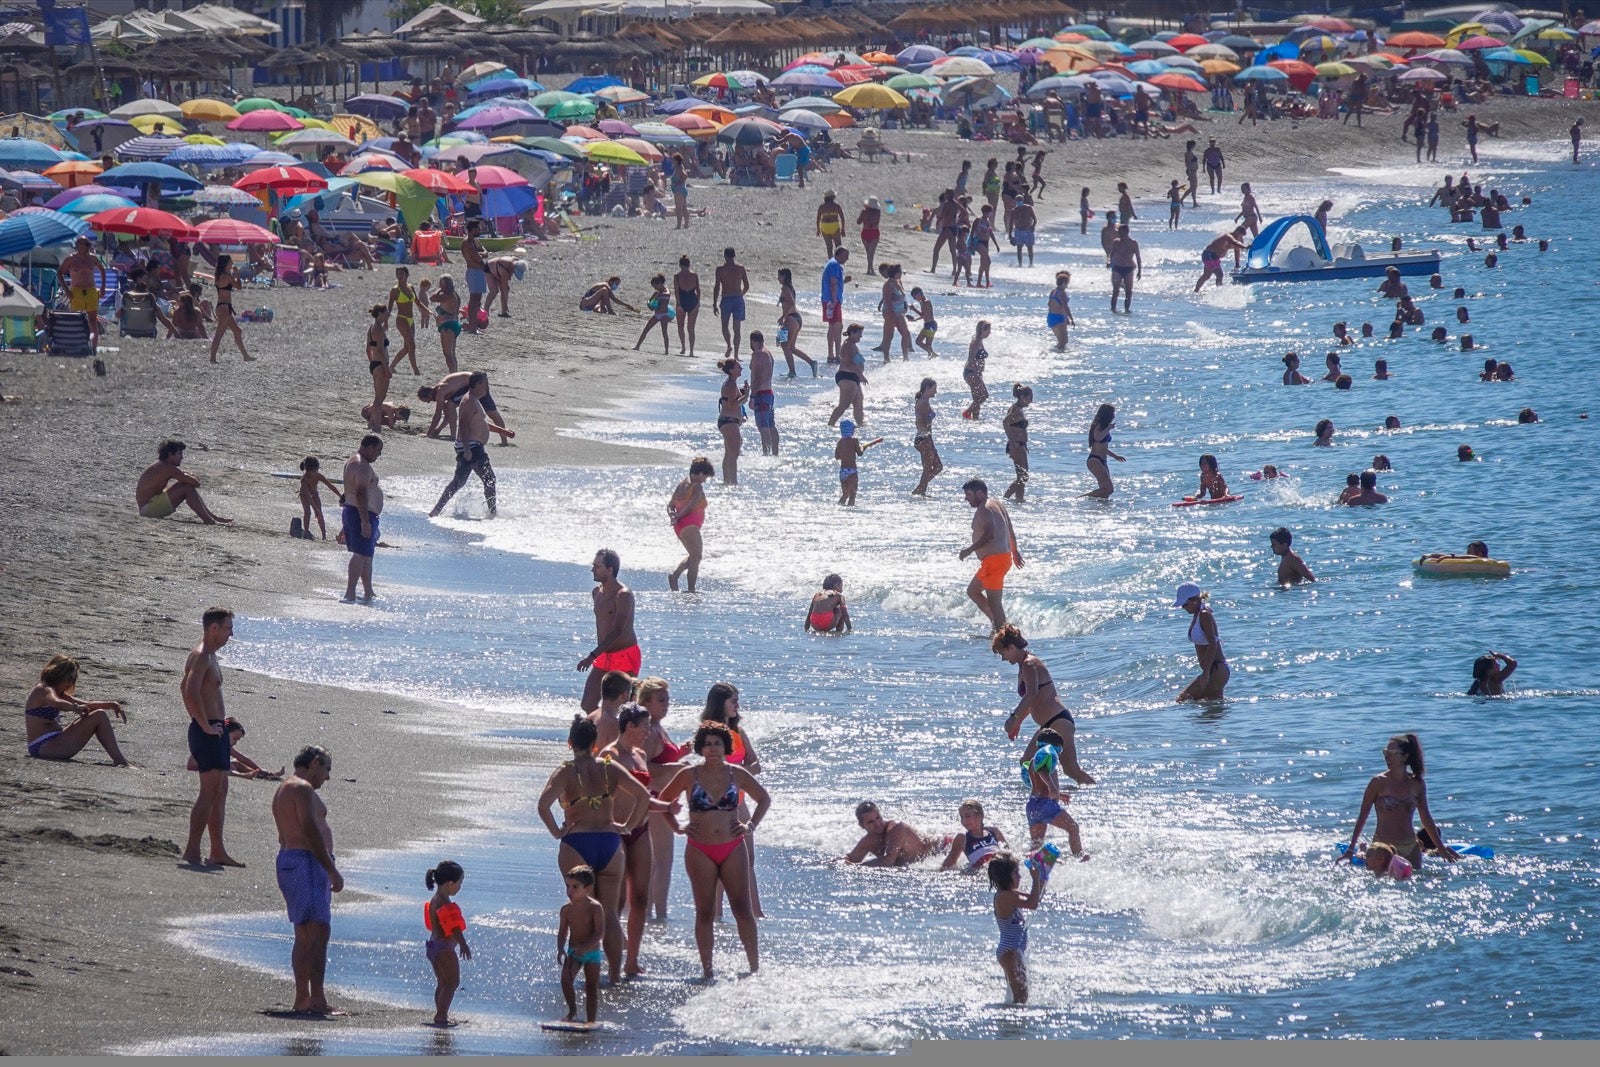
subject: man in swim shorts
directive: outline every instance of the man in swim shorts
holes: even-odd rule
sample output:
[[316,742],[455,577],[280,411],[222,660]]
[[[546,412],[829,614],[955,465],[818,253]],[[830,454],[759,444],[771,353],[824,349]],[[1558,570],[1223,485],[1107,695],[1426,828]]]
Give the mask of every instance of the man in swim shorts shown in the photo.
[[990,499],[986,483],[976,477],[963,485],[963,492],[969,505],[975,509],[972,525],[972,544],[960,550],[959,558],[963,560],[974,554],[981,560],[979,570],[967,588],[967,594],[996,631],[1006,624],[1002,595],[1005,576],[1014,563],[1019,568],[1023,563],[1008,512],[1000,502]]
[[1238,224],[1231,233],[1219,235],[1204,248],[1201,255],[1203,267],[1202,275],[1195,285],[1193,292],[1199,293],[1207,280],[1214,276],[1219,287],[1224,283],[1222,256],[1230,250],[1233,251],[1236,269],[1240,266],[1240,253],[1249,249],[1242,239],[1248,227]]
[[[474,371],[468,375],[468,387],[457,402],[456,465],[452,480],[444,489],[429,515],[436,518],[474,471],[480,479],[490,518],[497,514],[496,477],[484,446],[490,432],[490,424],[484,401],[488,394],[488,377],[486,372]],[[501,428],[500,432],[510,435],[511,431]]]
[[344,883],[333,856],[333,836],[327,820],[327,809],[317,792],[332,773],[331,755],[319,746],[306,746],[294,757],[292,774],[277,788],[271,805],[280,845],[276,860],[276,877],[295,934],[291,960],[295,986],[293,1012],[324,1016],[343,1015],[330,1007],[323,989],[331,927],[331,894],[342,891]]
[[845,284],[852,279],[844,272],[844,264],[848,261],[849,251],[841,246],[835,252],[823,269],[821,277],[821,318],[827,326],[828,363],[836,365],[843,332],[843,315],[842,306]]
[[78,237],[73,253],[61,261],[58,270],[60,276],[66,278],[71,311],[85,313],[88,317],[92,344],[97,344],[100,330],[98,312],[100,292],[105,289],[105,267],[91,251],[91,243],[87,237]]
[[[199,772],[199,794],[191,810],[189,834],[180,862],[193,866],[245,866],[228,855],[222,839],[231,760],[231,747],[227,730],[220,669],[215,653],[229,641],[233,631],[233,612],[225,608],[211,607],[202,616],[202,640],[188,654],[179,690],[190,719],[188,727],[188,747]],[[201,837],[209,830],[211,849],[206,860],[200,858]]]
[[866,800],[856,807],[856,819],[866,834],[844,858],[845,863],[879,867],[898,867],[915,863],[947,847],[951,839],[924,833],[904,822],[885,820],[874,801]]
[[347,461],[343,469],[344,501],[341,509],[342,535],[350,557],[347,568],[347,585],[344,601],[355,602],[358,579],[364,587],[364,599],[369,602],[373,599],[372,572],[376,546],[380,539],[379,517],[383,504],[383,496],[373,464],[383,451],[383,439],[375,433],[363,437],[357,450]]
[[478,238],[482,221],[472,220],[467,223],[466,234],[460,249],[465,266],[465,280],[469,296],[468,304],[463,315],[465,332],[474,333],[478,331],[478,317],[480,308],[488,291],[488,278],[483,250]]
[[1135,277],[1142,279],[1142,262],[1138,242],[1129,236],[1128,226],[1125,222],[1119,224],[1116,238],[1110,249],[1110,267],[1112,275],[1111,310],[1115,313],[1117,295],[1120,290],[1124,295],[1123,313],[1129,312]]
[[722,333],[726,344],[725,357],[738,355],[741,342],[741,325],[746,316],[745,296],[749,288],[748,276],[745,268],[735,262],[735,248],[729,247],[724,249],[724,263],[716,269],[713,297],[720,314]]
[[765,345],[764,334],[760,331],[752,331],[749,337],[750,345],[749,378],[751,408],[761,441],[763,455],[777,455],[779,450],[779,436],[775,419],[775,393],[773,389],[774,358]]
[[136,483],[136,503],[141,517],[160,519],[172,515],[180,505],[186,505],[206,524],[229,524],[233,520],[216,516],[208,508],[198,492],[199,478],[180,468],[186,445],[179,440],[166,440],[158,447],[158,461],[142,471]]
[[591,566],[592,579],[599,584],[592,593],[597,639],[594,649],[577,663],[577,670],[589,670],[580,705],[585,712],[593,712],[601,706],[601,680],[608,671],[621,671],[634,678],[640,675],[642,656],[634,629],[635,601],[633,592],[619,581],[620,557],[614,550],[603,548],[596,553]]

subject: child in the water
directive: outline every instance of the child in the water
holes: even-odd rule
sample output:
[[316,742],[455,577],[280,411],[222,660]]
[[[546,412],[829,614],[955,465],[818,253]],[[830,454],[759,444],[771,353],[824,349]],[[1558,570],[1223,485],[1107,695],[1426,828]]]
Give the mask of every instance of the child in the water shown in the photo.
[[987,868],[991,885],[995,890],[994,913],[999,932],[996,956],[1008,982],[1014,1001],[1020,1005],[1028,1002],[1029,990],[1025,955],[1028,945],[1027,917],[1024,911],[1037,909],[1047,882],[1050,868],[1042,864],[1029,865],[1031,881],[1030,890],[1026,895],[1020,892],[1022,860],[1013,853],[1003,852],[992,857]]
[[1213,454],[1204,454],[1199,457],[1199,491],[1197,495],[1188,499],[1213,499],[1221,499],[1229,495],[1226,483],[1220,471],[1217,459]]
[[587,865],[577,865],[564,874],[568,901],[560,910],[557,938],[557,956],[561,963],[561,986],[568,1008],[567,1021],[574,1021],[577,1015],[575,980],[580,969],[584,972],[586,1021],[592,1023],[597,1019],[600,967],[604,959],[601,943],[605,922],[604,907],[593,895],[596,880],[594,871]]
[[1398,881],[1412,878],[1413,866],[1406,858],[1397,854],[1393,846],[1382,842],[1373,842],[1361,855],[1367,869],[1377,877],[1391,877]]
[[975,799],[966,799],[958,806],[958,816],[963,830],[952,839],[951,849],[941,866],[942,870],[953,869],[964,857],[969,865],[964,869],[969,873],[976,871],[992,860],[1009,843],[998,827],[985,825],[985,813],[982,803]]
[[842,594],[843,584],[842,578],[836,574],[830,574],[824,579],[821,591],[813,595],[803,629],[808,632],[813,630],[819,633],[843,633],[852,630],[851,619]]
[[1045,728],[1035,734],[1032,757],[1024,764],[1030,787],[1030,794],[1025,808],[1033,850],[1037,851],[1044,843],[1049,827],[1053,826],[1066,831],[1071,852],[1082,860],[1090,858],[1084,853],[1078,825],[1064,809],[1070,798],[1062,795],[1059,787],[1058,770],[1060,754],[1066,742],[1056,730]]
[[447,1027],[456,1025],[449,1017],[449,1009],[460,982],[460,966],[456,955],[459,949],[461,959],[471,959],[471,950],[464,936],[466,924],[459,905],[451,899],[460,892],[465,870],[456,862],[447,860],[425,873],[425,886],[434,890],[434,895],[424,906],[424,918],[429,934],[424,952],[434,971],[436,978],[434,1026]]
[[855,504],[859,480],[858,463],[867,450],[884,439],[880,438],[864,443],[855,438],[855,424],[846,418],[840,422],[839,427],[841,436],[835,447],[835,457],[839,464],[839,476],[841,488],[840,505],[851,506]]

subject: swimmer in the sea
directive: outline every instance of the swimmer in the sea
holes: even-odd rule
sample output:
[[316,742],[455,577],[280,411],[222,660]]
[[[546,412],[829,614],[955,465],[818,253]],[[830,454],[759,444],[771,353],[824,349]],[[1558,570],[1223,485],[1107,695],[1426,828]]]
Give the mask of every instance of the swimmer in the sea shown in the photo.
[[1340,356],[1337,352],[1328,352],[1325,358],[1327,372],[1320,381],[1335,382],[1343,373]]
[[1362,506],[1382,504],[1388,502],[1388,497],[1376,490],[1376,471],[1369,469],[1359,474],[1359,490],[1356,494],[1345,499],[1343,503],[1350,506]]
[[1389,380],[1392,376],[1389,371],[1387,361],[1383,359],[1379,359],[1375,361],[1375,372],[1373,376],[1373,380]]
[[874,801],[864,800],[856,807],[856,818],[865,835],[844,858],[845,863],[877,867],[900,867],[921,861],[944,847],[946,842],[942,836],[923,833],[905,822],[886,820]]
[[1331,447],[1335,429],[1333,422],[1329,419],[1324,418],[1317,423],[1315,427],[1316,436],[1313,445],[1319,447]]
[[1008,844],[1006,837],[998,827],[986,825],[984,807],[978,799],[966,799],[958,806],[958,816],[963,831],[954,836],[950,850],[941,866],[941,870],[949,870],[958,865],[963,858],[967,861],[966,874],[979,870]]
[[1229,495],[1228,488],[1220,470],[1217,458],[1212,454],[1202,454],[1199,458],[1199,490],[1195,496],[1185,497],[1186,500],[1209,499],[1221,499]]
[[823,581],[821,591],[814,594],[809,604],[803,630],[807,632],[814,631],[820,633],[840,633],[849,632],[853,629],[851,620],[843,595],[843,580],[838,574],[830,574]]
[[1285,385],[1297,385],[1310,384],[1311,380],[1300,371],[1300,358],[1296,352],[1288,352],[1283,356],[1282,361],[1286,368],[1281,381]]
[[1341,505],[1345,504],[1360,491],[1360,476],[1358,472],[1347,473],[1346,483],[1336,499],[1336,504]]
[[1272,552],[1279,557],[1277,576],[1279,586],[1287,586],[1305,582],[1315,582],[1315,577],[1303,560],[1292,548],[1293,534],[1285,527],[1279,527],[1270,534],[1270,543]]
[[1341,346],[1349,346],[1355,344],[1354,339],[1349,335],[1347,324],[1342,321],[1334,324],[1333,331],[1333,335],[1339,342]]
[[1517,669],[1517,662],[1511,657],[1502,653],[1491,651],[1475,659],[1472,670],[1472,682],[1467,695],[1478,696],[1504,696],[1504,681]]
[[1374,456],[1372,464],[1372,469],[1376,471],[1391,471],[1393,468],[1390,459],[1384,454],[1381,453]]

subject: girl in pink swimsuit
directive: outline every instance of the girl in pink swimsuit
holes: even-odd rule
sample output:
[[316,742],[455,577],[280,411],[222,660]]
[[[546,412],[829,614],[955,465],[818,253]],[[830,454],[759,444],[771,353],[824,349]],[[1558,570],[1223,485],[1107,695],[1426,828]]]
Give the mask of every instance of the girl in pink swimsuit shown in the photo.
[[668,575],[670,589],[679,590],[678,578],[687,571],[687,592],[695,592],[699,566],[703,553],[701,529],[704,520],[707,503],[702,484],[715,475],[715,468],[707,458],[700,456],[692,461],[687,478],[677,486],[667,506],[668,515],[675,533],[686,549],[687,555]]

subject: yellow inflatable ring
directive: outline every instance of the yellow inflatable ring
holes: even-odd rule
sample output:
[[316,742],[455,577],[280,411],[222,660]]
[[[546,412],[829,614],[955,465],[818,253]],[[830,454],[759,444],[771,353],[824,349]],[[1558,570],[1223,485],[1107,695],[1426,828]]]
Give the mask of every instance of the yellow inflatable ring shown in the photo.
[[1511,574],[1510,562],[1467,555],[1441,554],[1427,554],[1414,561],[1414,568],[1421,573],[1433,576],[1447,576],[1505,577]]

